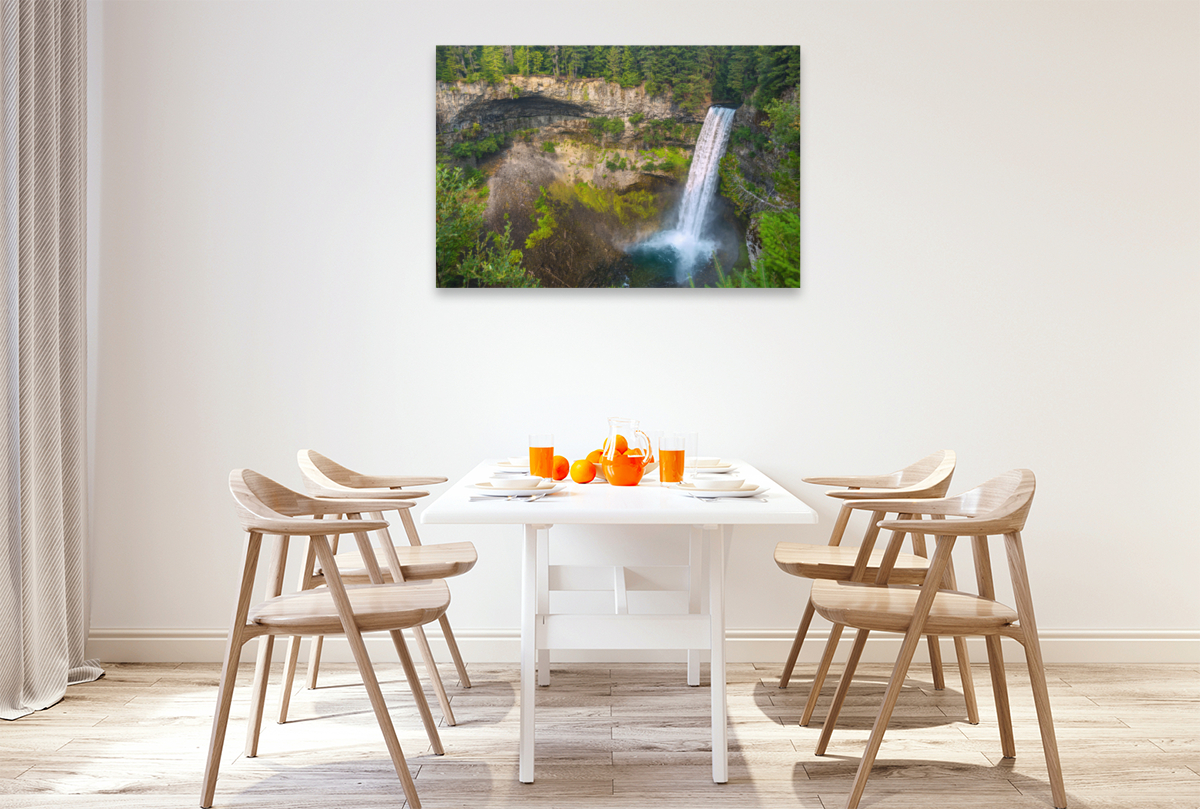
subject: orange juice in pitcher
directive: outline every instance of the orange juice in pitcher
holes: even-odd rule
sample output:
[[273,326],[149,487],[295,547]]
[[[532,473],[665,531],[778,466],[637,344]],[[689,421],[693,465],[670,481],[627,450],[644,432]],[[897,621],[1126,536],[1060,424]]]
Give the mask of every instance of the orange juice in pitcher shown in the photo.
[[604,451],[601,462],[604,475],[610,484],[620,486],[637,486],[648,468],[653,468],[655,461],[653,446],[647,435],[638,428],[639,422],[633,419],[613,417],[609,420],[609,436],[605,443]]

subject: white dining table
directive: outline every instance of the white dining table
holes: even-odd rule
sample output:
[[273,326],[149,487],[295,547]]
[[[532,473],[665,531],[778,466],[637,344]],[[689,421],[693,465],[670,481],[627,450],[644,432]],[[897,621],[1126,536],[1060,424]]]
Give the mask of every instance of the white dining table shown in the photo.
[[[726,567],[735,525],[810,524],[818,520],[814,510],[745,461],[731,459],[739,478],[768,487],[761,499],[731,498],[699,500],[658,482],[657,472],[650,472],[638,486],[614,486],[600,481],[577,485],[568,478],[561,491],[533,500],[495,498],[481,499],[476,484],[493,480],[497,461],[480,463],[427,506],[420,517],[423,524],[510,524],[523,526],[521,626],[519,781],[527,784],[534,781],[535,687],[548,684],[548,654],[550,649],[687,649],[689,685],[699,685],[700,651],[710,649],[713,781],[724,784],[728,779],[728,757],[725,637]],[[551,614],[549,606],[549,531],[555,525],[653,525],[690,526],[689,614],[644,615],[621,612],[620,567],[616,568],[617,611],[610,615]],[[708,563],[708,605],[703,604],[701,570]]]

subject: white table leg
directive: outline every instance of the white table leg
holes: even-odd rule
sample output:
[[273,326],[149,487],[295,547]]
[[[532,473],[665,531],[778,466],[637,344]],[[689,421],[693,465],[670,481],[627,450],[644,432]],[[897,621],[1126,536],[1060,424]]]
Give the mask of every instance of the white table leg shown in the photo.
[[[537,534],[537,613],[539,617],[549,615],[549,561],[548,528],[540,525]],[[537,652],[538,686],[549,686],[550,678],[550,653],[549,649],[538,648]]]
[[[702,526],[692,526],[690,530],[689,549],[689,614],[697,615],[701,613],[702,587],[703,531]],[[700,672],[701,650],[687,650],[687,682],[689,686],[698,686],[700,682]]]
[[726,553],[732,531],[732,526],[718,526],[711,532],[709,561],[710,573],[710,596],[709,607],[711,626],[711,648],[710,681],[712,708],[712,724],[713,780],[717,783],[726,783],[728,779],[728,754],[726,674],[725,667],[725,579]]
[[534,780],[535,707],[537,600],[538,526],[524,525],[525,537],[522,562],[521,634],[520,716],[519,747],[519,782],[531,784]]

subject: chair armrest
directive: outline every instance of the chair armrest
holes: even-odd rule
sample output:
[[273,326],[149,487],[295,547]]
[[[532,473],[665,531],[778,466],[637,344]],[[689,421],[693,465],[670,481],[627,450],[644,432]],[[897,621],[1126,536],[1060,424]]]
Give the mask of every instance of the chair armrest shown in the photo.
[[428,492],[423,491],[382,488],[353,488],[335,489],[321,486],[320,494],[311,495],[317,498],[340,499],[378,499],[401,500],[429,496]]
[[[895,500],[903,498],[918,499],[933,499],[926,497],[927,491],[926,486],[919,487],[894,489],[866,488],[847,490],[834,490],[826,492],[827,496],[843,500]],[[859,504],[851,506],[855,508],[860,508]]]
[[927,534],[935,536],[979,536],[1000,535],[1010,532],[1012,528],[1011,521],[1002,522],[994,520],[960,519],[928,520],[884,520],[879,523],[880,529]]
[[342,515],[350,513],[378,512],[390,510],[401,510],[410,508],[414,506],[414,502],[399,499],[383,498],[379,499],[328,497],[309,498],[312,504],[318,508],[313,512],[328,515]]
[[861,488],[884,488],[895,485],[897,478],[895,474],[859,476],[823,476],[803,478],[803,482],[816,485]]
[[424,486],[440,484],[447,482],[448,478],[441,476],[397,476],[393,475],[385,476],[363,475],[356,475],[355,482],[365,488],[374,488],[393,489],[408,486]]
[[331,520],[298,518],[288,519],[255,518],[246,528],[257,533],[290,536],[328,536],[379,530],[389,527],[387,521],[365,520]]
[[887,498],[883,499],[851,500],[847,504],[850,508],[895,513],[931,515],[959,515],[958,511],[960,507],[957,499],[935,498]]

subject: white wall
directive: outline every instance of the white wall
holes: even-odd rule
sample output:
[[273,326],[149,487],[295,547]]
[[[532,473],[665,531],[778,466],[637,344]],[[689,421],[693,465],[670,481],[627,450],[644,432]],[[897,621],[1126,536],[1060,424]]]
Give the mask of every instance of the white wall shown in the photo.
[[[362,471],[463,474],[482,457],[520,453],[527,431],[547,428],[573,458],[595,447],[613,413],[699,430],[703,453],[745,457],[820,510],[821,526],[740,532],[729,572],[731,655],[780,660],[808,586],[777,571],[770,554],[777,540],[825,541],[835,508],[804,475],[887,471],[944,446],[958,451],[961,489],[1016,466],[1035,470],[1040,488],[1025,535],[1040,623],[1051,660],[1200,659],[1196,509],[1200,487],[1200,4],[1152,2],[612,2],[577,16],[569,4],[460,2],[446,6],[355,2],[92,2],[96,252],[92,653],[110,659],[219,657],[242,547],[225,482],[229,469],[246,466],[296,486],[295,450],[312,446]],[[803,48],[803,289],[799,291],[436,291],[433,272],[433,68],[435,44],[515,42],[800,44]],[[473,539],[481,554],[477,570],[455,582],[452,614],[468,653],[478,659],[516,653],[518,530],[426,526],[426,542]],[[535,334],[539,351],[518,361],[492,349],[494,335]]]

